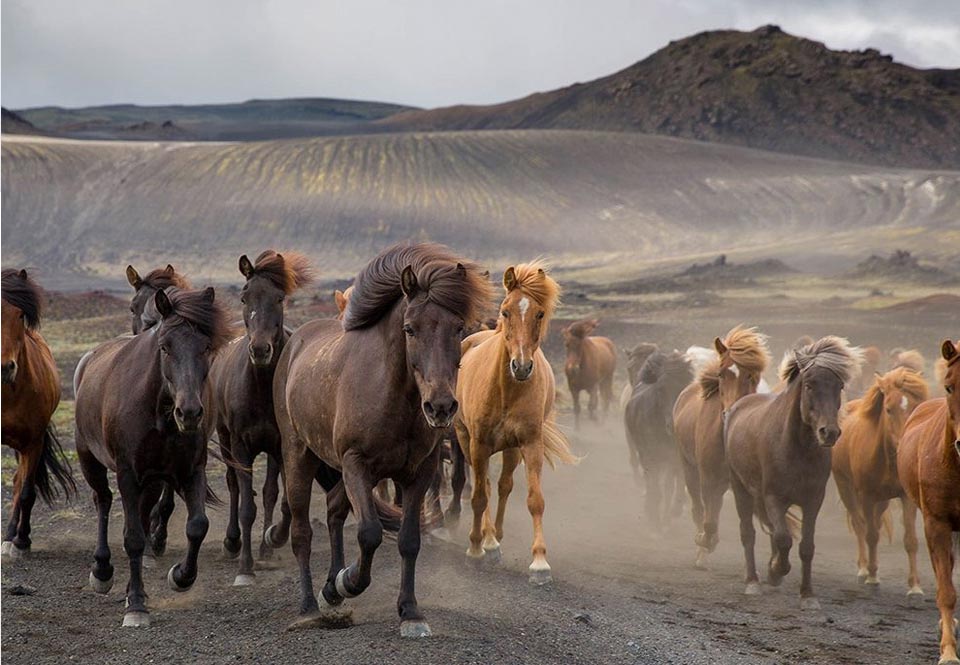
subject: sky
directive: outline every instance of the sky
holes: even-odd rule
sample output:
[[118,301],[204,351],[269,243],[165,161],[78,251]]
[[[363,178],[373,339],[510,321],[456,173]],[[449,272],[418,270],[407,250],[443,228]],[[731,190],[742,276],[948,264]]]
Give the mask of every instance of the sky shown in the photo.
[[774,22],[790,33],[822,41],[832,48],[853,49],[874,47],[904,63],[920,67],[960,68],[960,0],[529,0],[161,0],[2,0],[0,80],[0,103],[11,109],[53,104],[67,107],[116,103],[162,104],[242,101],[247,99],[304,96],[375,100],[431,107],[462,103],[494,103],[610,74],[643,58],[672,41],[707,29],[751,29]]

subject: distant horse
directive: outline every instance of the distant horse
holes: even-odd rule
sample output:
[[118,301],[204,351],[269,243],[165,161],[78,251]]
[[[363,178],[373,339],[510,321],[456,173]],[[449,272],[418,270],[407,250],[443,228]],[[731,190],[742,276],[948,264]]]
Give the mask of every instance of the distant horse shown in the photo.
[[622,390],[619,402],[621,412],[625,409],[633,393],[633,388],[639,381],[640,370],[648,357],[654,352],[658,350],[658,346],[653,343],[648,343],[642,342],[630,349],[622,349],[627,359],[627,363],[626,368],[628,376],[628,381]]
[[716,338],[714,360],[702,368],[695,381],[680,393],[673,408],[673,427],[687,489],[691,499],[693,520],[698,531],[694,539],[698,549],[696,565],[705,568],[707,555],[713,552],[719,542],[718,523],[724,495],[729,486],[729,473],[725,458],[723,439],[723,414],[739,399],[757,391],[770,358],[765,336],[753,328],[738,326],[728,332],[724,339]]
[[926,368],[926,361],[922,353],[915,349],[904,349],[898,348],[891,351],[889,357],[889,368],[892,370],[902,367],[910,369],[923,376]]
[[916,408],[905,425],[897,453],[897,464],[900,481],[909,498],[918,504],[924,519],[924,530],[932,565],[937,581],[937,605],[940,612],[940,664],[958,663],[955,612],[957,594],[952,580],[956,548],[960,547],[960,480],[960,345],[946,339],[941,345],[941,356],[947,365],[942,384],[947,397],[928,400]]
[[781,393],[749,395],[739,400],[728,411],[725,427],[726,455],[740,523],[740,533],[746,561],[746,593],[753,596],[760,593],[754,554],[755,533],[753,518],[755,513],[764,528],[770,532],[772,554],[768,568],[768,582],[776,587],[790,570],[789,554],[793,541],[787,512],[794,504],[802,509],[801,539],[799,548],[802,570],[801,609],[817,609],[821,606],[814,595],[811,576],[816,520],[823,501],[831,467],[830,450],[841,434],[838,422],[843,387],[858,371],[861,360],[860,349],[851,347],[845,339],[827,336],[802,349],[788,351],[779,370],[786,387]]
[[[275,419],[272,386],[278,359],[290,335],[284,327],[284,309],[287,296],[311,281],[313,276],[306,257],[294,252],[281,254],[269,249],[259,255],[253,264],[245,254],[239,258],[239,270],[246,279],[240,297],[246,334],[232,341],[214,362],[211,372],[219,444],[225,458],[233,460],[240,468],[230,465],[225,472],[230,495],[230,510],[223,550],[228,557],[240,555],[239,570],[233,586],[249,586],[255,581],[251,534],[257,513],[250,469],[259,453],[267,453],[267,472],[263,487],[263,534],[268,533],[279,494],[278,478],[282,461],[280,451],[280,435]],[[272,547],[262,538],[259,557],[266,558],[272,555]]]
[[562,331],[566,351],[565,372],[569,388],[572,395],[576,426],[579,427],[581,410],[579,396],[581,391],[587,391],[589,398],[588,407],[590,418],[596,420],[597,401],[602,400],[604,417],[608,413],[610,404],[613,397],[612,384],[616,363],[616,353],[614,344],[609,338],[589,335],[600,324],[596,318],[574,322]]
[[642,367],[631,398],[623,414],[632,468],[636,477],[642,467],[646,481],[646,512],[648,521],[653,528],[660,529],[671,516],[680,514],[683,502],[683,485],[679,455],[674,440],[672,412],[677,398],[692,379],[692,367],[685,355],[677,351],[668,352],[656,351],[649,356]]
[[854,376],[845,391],[848,397],[853,398],[862,396],[871,385],[872,379],[875,375],[881,372],[883,363],[883,355],[881,350],[875,346],[861,347],[863,360],[861,371],[858,375]]
[[3,269],[2,274],[2,332],[2,443],[14,449],[17,459],[17,467],[13,480],[13,503],[1,550],[4,557],[15,558],[30,550],[31,512],[38,493],[50,505],[57,497],[60,490],[50,481],[53,477],[68,499],[76,490],[68,460],[64,456],[50,421],[60,399],[60,383],[58,371],[49,348],[39,331],[44,296],[38,284],[23,270]]
[[171,568],[166,579],[174,591],[190,589],[196,578],[199,549],[209,527],[203,502],[215,499],[207,487],[205,471],[211,418],[204,415],[205,405],[210,406],[208,371],[214,355],[231,337],[225,311],[214,299],[214,289],[192,291],[172,289],[156,291],[154,298],[161,323],[135,336],[122,336],[101,344],[81,359],[75,374],[76,398],[76,443],[80,464],[87,482],[94,491],[98,512],[98,541],[89,583],[97,593],[107,593],[113,585],[113,571],[107,537],[112,496],[106,470],[115,470],[125,516],[124,545],[131,566],[123,626],[149,626],[141,569],[151,508],[156,504],[164,482],[171,485],[185,500],[188,513],[185,530],[189,545],[184,560]]
[[[543,460],[576,463],[565,438],[553,422],[553,404],[556,392],[553,372],[540,347],[559,297],[560,287],[547,273],[539,261],[508,267],[503,276],[505,296],[500,306],[500,321],[495,331],[478,332],[464,340],[457,396],[461,406],[454,422],[461,449],[473,468],[475,481],[472,498],[473,520],[467,556],[476,559],[489,558],[499,561],[505,511],[513,485],[513,475],[522,458],[526,470],[528,490],[527,505],[533,520],[532,562],[529,567],[531,584],[543,585],[551,580],[551,569],[547,560],[542,524],[544,500],[541,488]],[[489,457],[502,451],[503,464],[498,486],[499,495],[495,522],[490,521],[488,504],[490,492],[488,473]]]
[[929,398],[928,387],[921,375],[902,366],[878,377],[862,399],[851,401],[846,406],[846,415],[840,420],[843,431],[832,452],[832,470],[840,496],[847,510],[858,541],[858,578],[861,583],[875,585],[879,583],[877,576],[877,547],[884,514],[891,499],[900,498],[903,506],[904,542],[909,564],[908,595],[922,595],[917,568],[916,505],[905,496],[897,474],[896,460],[897,450],[905,422],[918,404]]
[[[381,511],[372,489],[383,477],[395,480],[403,489],[403,518],[398,540],[402,560],[401,588],[397,606],[400,615],[402,636],[417,637],[431,634],[415,598],[415,566],[420,547],[421,505],[438,466],[441,441],[459,407],[455,397],[462,330],[480,317],[491,296],[491,286],[478,267],[436,244],[410,244],[391,247],[372,260],[358,275],[343,320],[314,320],[300,327],[287,342],[280,357],[274,382],[274,402],[281,435],[286,493],[292,517],[291,541],[300,569],[301,615],[318,612],[310,568],[312,530],[309,513],[312,484],[319,471],[326,473],[327,520],[331,549],[331,566],[321,595],[332,606],[363,592],[370,585],[372,558],[382,539]],[[360,559],[349,567],[344,566],[343,523],[352,507],[357,516]]]

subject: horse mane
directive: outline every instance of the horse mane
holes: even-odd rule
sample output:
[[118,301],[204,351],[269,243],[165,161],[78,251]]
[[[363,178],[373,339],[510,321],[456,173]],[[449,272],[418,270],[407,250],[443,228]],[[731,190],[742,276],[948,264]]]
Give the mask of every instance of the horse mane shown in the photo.
[[651,384],[656,383],[662,379],[675,377],[689,380],[691,372],[691,364],[683,354],[677,351],[664,352],[656,350],[646,360],[640,370],[639,381],[645,384]]
[[548,266],[544,261],[537,259],[528,263],[524,263],[514,266],[516,285],[523,293],[537,301],[545,310],[545,319],[550,320],[559,302],[561,291],[560,285],[551,277],[547,274]]
[[924,372],[926,365],[925,359],[921,353],[913,348],[909,350],[897,350],[891,353],[891,369],[901,368],[906,368],[921,374]]
[[754,327],[749,328],[743,325],[739,325],[728,332],[723,342],[731,361],[744,370],[752,374],[762,375],[771,361],[771,357],[766,345],[767,336],[761,333]]
[[189,290],[171,288],[165,291],[173,309],[173,314],[163,319],[162,325],[168,328],[183,325],[189,325],[205,336],[209,338],[213,351],[216,352],[235,337],[235,331],[229,322],[229,318],[226,308],[218,301],[209,297],[207,289]]
[[706,400],[714,396],[719,393],[720,383],[720,368],[721,362],[719,357],[713,359],[701,367],[696,379],[700,387],[701,399]]
[[257,257],[253,269],[253,275],[261,276],[267,279],[278,288],[288,295],[312,281],[315,275],[307,257],[298,252],[289,252],[280,254],[273,250],[266,250]]
[[572,336],[581,339],[586,337],[596,328],[599,323],[598,319],[584,319],[572,323],[566,328],[566,332]]
[[877,376],[860,401],[856,411],[861,417],[868,418],[875,422],[879,420],[883,409],[884,396],[881,386],[881,382],[892,382],[893,386],[915,401],[925,401],[929,396],[928,386],[921,374],[907,367],[898,367],[881,376]]
[[22,312],[26,327],[30,330],[37,330],[40,326],[40,321],[43,308],[43,290],[26,272],[14,269],[3,269],[0,290],[2,294],[2,299]]
[[402,296],[401,275],[408,265],[414,271],[420,290],[427,299],[463,318],[466,325],[470,325],[481,318],[490,305],[493,295],[493,287],[477,264],[457,256],[448,248],[435,243],[401,243],[385,250],[366,265],[355,278],[354,289],[344,314],[343,326],[346,331],[369,327],[382,319]]
[[863,354],[863,361],[865,365],[872,366],[878,366],[880,363],[882,354],[879,348],[875,346],[868,346],[862,348]]
[[142,284],[157,290],[162,290],[171,287],[184,290],[192,289],[191,285],[185,276],[175,271],[170,272],[164,268],[156,268],[148,273],[146,276],[141,278]]
[[845,384],[858,374],[863,360],[863,351],[858,347],[852,347],[847,339],[834,336],[825,336],[812,344],[799,349],[790,350],[785,355],[781,364],[779,374],[781,379],[788,384],[798,377],[800,373],[812,367],[820,367],[831,371],[839,377]]

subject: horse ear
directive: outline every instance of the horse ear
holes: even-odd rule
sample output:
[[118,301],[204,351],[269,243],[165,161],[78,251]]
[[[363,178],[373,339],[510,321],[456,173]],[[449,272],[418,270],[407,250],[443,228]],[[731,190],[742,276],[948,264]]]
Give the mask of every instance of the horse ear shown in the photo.
[[28,274],[26,269],[22,269],[19,271],[19,275],[20,279],[24,280],[24,281],[28,279]]
[[204,289],[203,294],[204,299],[208,301],[209,303],[213,303],[215,299],[215,290],[213,286],[209,286]]
[[167,264],[165,268],[165,272],[171,275],[175,273],[175,270],[172,264]]
[[481,272],[481,276],[485,279],[489,279],[490,273],[490,271],[488,270]]
[[155,305],[158,312],[162,318],[166,318],[172,314],[173,314],[173,306],[168,297],[163,289],[161,289],[156,292],[155,299]]
[[543,276],[546,274],[544,269],[542,268],[538,268],[538,275],[542,277]]
[[344,312],[347,305],[347,299],[344,293],[340,290],[336,290],[334,294],[335,301],[337,306],[341,315]]
[[506,291],[508,292],[514,289],[517,285],[517,280],[514,266],[509,266],[503,274],[503,285]]
[[943,341],[941,348],[941,352],[943,359],[950,363],[960,352],[957,349],[952,340],[948,339]]
[[403,270],[401,276],[401,289],[408,300],[412,300],[417,294],[419,290],[419,286],[417,278],[412,266],[408,265]]
[[461,276],[465,276],[466,274],[466,270],[465,266],[461,263],[458,262],[456,266],[456,270]]
[[131,264],[126,267],[126,276],[129,284],[135,289],[139,289],[142,284],[142,280],[137,271],[133,267]]
[[253,276],[254,270],[254,266],[246,255],[242,255],[239,260],[239,269],[242,275],[248,279]]
[[718,355],[723,356],[728,350],[722,340],[717,336],[714,341],[714,346],[716,351]]

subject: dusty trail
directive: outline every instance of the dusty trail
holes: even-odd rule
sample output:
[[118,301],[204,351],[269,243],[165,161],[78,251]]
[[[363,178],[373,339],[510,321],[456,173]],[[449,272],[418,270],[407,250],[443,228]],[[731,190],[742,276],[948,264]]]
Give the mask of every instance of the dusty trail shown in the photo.
[[[547,588],[532,588],[526,581],[531,526],[525,505],[525,486],[520,472],[508,512],[502,562],[498,568],[468,566],[464,556],[469,515],[452,532],[454,542],[426,539],[418,567],[418,596],[436,636],[414,643],[399,639],[395,608],[399,560],[394,542],[387,540],[376,557],[373,586],[362,596],[349,602],[357,625],[345,631],[284,631],[297,614],[297,578],[292,553],[285,547],[258,571],[255,588],[231,589],[236,565],[219,557],[225,519],[224,510],[211,511],[211,529],[201,553],[201,575],[193,590],[178,595],[168,589],[163,577],[184,548],[181,506],[173,517],[169,553],[145,577],[154,627],[144,632],[120,628],[127,563],[123,553],[119,501],[115,501],[110,534],[116,572],[114,591],[102,598],[86,587],[94,540],[94,513],[84,493],[73,508],[55,513],[44,507],[36,510],[35,551],[29,559],[3,565],[2,649],[9,663],[126,662],[529,663],[933,663],[937,658],[933,577],[925,551],[921,556],[921,578],[928,596],[915,608],[905,598],[906,566],[897,525],[895,542],[880,545],[881,588],[873,593],[855,583],[854,544],[832,491],[819,524],[813,580],[824,610],[801,613],[798,600],[799,564],[778,590],[765,587],[761,598],[742,596],[742,561],[732,499],[728,494],[722,516],[720,544],[707,572],[693,569],[693,529],[687,514],[675,521],[666,535],[650,535],[642,521],[642,490],[632,479],[618,415],[613,413],[605,426],[590,425],[571,435],[578,453],[587,455],[580,465],[545,472],[547,546],[556,582]],[[326,532],[315,529],[313,562],[315,578],[322,579],[327,563]],[[15,583],[36,586],[36,595],[15,597],[8,592]],[[348,555],[356,554],[354,530],[347,533]],[[766,539],[758,539],[758,559],[766,560]],[[312,515],[321,516],[321,498]]]

